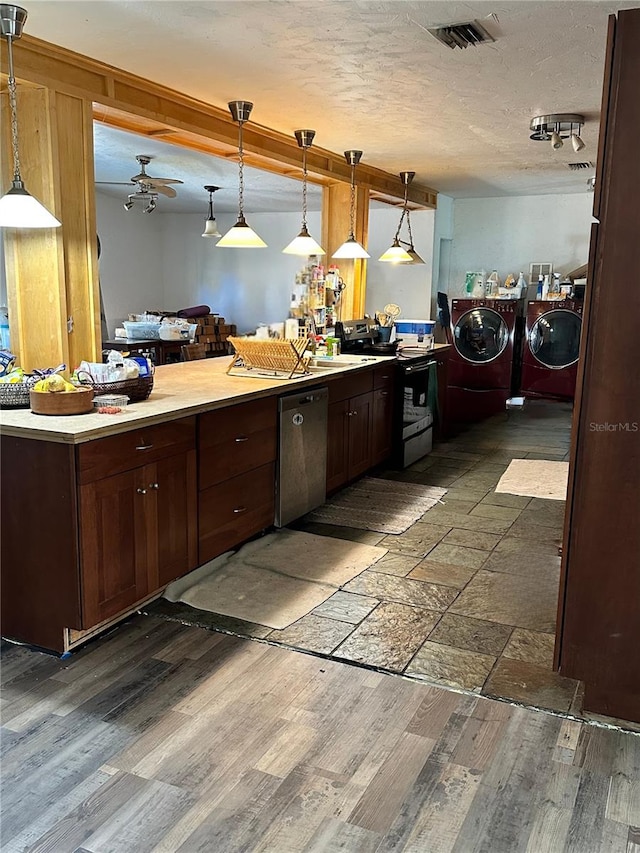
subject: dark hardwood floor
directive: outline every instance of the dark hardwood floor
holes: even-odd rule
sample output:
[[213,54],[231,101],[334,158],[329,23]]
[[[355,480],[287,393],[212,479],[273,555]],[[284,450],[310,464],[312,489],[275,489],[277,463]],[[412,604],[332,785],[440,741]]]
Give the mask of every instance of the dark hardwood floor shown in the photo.
[[21,647],[4,645],[2,759],[2,850],[60,853],[136,853],[269,851],[273,853],[374,853],[446,853],[640,853],[640,736],[448,690],[274,646],[150,617],[139,616],[64,661]]

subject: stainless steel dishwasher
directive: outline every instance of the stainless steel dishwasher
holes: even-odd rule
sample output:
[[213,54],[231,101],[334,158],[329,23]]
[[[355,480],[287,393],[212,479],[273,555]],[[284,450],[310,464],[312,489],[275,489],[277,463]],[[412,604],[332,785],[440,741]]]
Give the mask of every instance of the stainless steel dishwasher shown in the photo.
[[275,526],[281,527],[310,511],[324,502],[326,495],[326,471],[328,404],[328,389],[324,387],[279,397],[279,445],[276,494]]

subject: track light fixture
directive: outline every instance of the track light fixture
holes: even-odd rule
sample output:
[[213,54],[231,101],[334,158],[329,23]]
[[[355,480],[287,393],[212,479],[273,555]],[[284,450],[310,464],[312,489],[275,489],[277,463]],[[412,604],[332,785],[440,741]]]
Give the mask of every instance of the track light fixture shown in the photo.
[[350,230],[348,238],[335,252],[332,257],[340,259],[366,259],[371,257],[361,244],[355,239],[355,206],[356,202],[355,179],[355,168],[361,160],[363,152],[359,150],[350,150],[344,152],[345,158],[351,169],[350,194]]
[[222,236],[219,232],[213,210],[213,193],[217,191],[219,187],[211,185],[205,185],[204,188],[209,194],[208,215],[205,221],[205,229],[201,236],[208,238],[218,238]]
[[8,77],[7,84],[9,99],[11,129],[11,139],[13,159],[13,175],[10,189],[0,200],[0,226],[16,228],[47,228],[58,227],[62,224],[38,201],[26,190],[21,175],[18,134],[17,111],[16,84],[13,61],[13,41],[21,37],[27,16],[26,9],[13,5],[0,4],[0,36],[7,41],[8,55]]
[[315,130],[298,130],[294,132],[298,144],[302,151],[303,181],[302,218],[302,227],[300,233],[283,249],[283,253],[303,256],[320,255],[326,254],[323,249],[308,232],[307,223],[307,150],[312,144],[315,134]]
[[550,114],[535,117],[530,121],[531,139],[535,141],[550,141],[554,151],[563,148],[563,140],[571,138],[572,147],[576,153],[586,146],[580,136],[581,130],[585,122],[585,117],[580,114]]
[[124,209],[128,211],[129,209],[130,211],[133,206],[133,204],[134,204],[132,200],[129,200],[123,204]]
[[252,102],[238,100],[229,102],[228,105],[233,121],[238,123],[239,131],[238,138],[239,172],[238,218],[235,224],[217,243],[216,247],[257,248],[266,247],[266,244],[247,223],[244,216],[244,161],[243,138],[243,125],[249,118],[253,106]]

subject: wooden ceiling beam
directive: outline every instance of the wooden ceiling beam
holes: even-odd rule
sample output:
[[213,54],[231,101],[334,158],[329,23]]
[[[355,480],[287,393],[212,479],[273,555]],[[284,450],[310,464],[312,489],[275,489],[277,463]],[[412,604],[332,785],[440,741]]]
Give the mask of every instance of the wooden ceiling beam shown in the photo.
[[[13,45],[16,75],[19,79],[89,100],[94,103],[94,115],[97,120],[136,132],[141,123],[148,122],[147,134],[156,136],[171,135],[171,142],[221,156],[229,156],[237,144],[237,127],[227,111],[91,58],[31,36],[25,35]],[[244,128],[244,147],[248,155],[254,155],[257,167],[281,174],[291,173],[291,169],[301,168],[301,152],[294,138],[250,121]],[[315,146],[308,151],[307,158],[310,180],[326,186],[350,181],[350,171],[342,153],[335,153]],[[356,172],[357,185],[390,199],[403,198],[404,187],[398,176],[361,162]],[[409,188],[409,200],[420,208],[436,208],[438,191],[414,181]],[[4,54],[2,70],[6,73]]]

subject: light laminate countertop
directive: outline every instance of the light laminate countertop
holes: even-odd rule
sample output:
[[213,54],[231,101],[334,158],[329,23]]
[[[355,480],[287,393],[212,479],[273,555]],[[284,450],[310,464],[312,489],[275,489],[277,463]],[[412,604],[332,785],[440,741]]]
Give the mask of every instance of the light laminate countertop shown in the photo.
[[[349,372],[363,370],[386,362],[395,361],[394,357],[368,356],[345,356],[335,359],[336,366],[315,369],[311,374],[291,379],[225,374],[232,357],[221,357],[156,367],[153,391],[147,401],[127,405],[120,414],[112,415],[92,413],[70,416],[46,416],[35,414],[26,409],[0,411],[0,433],[11,436],[74,444],[123,432],[141,426],[147,426],[267,396],[291,393],[300,388],[324,384]],[[356,364],[348,359],[361,358]]]

